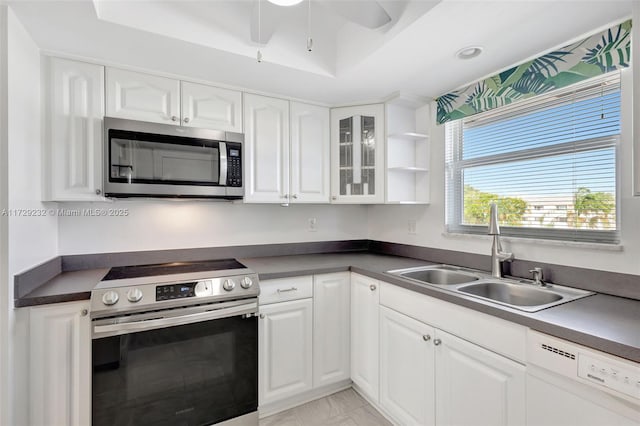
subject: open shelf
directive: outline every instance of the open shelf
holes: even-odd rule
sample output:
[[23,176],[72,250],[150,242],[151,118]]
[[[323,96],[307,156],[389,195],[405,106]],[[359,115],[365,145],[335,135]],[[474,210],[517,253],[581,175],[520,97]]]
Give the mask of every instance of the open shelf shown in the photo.
[[409,166],[396,166],[394,167],[389,167],[388,170],[393,171],[411,172],[415,173],[422,172],[426,172],[430,171],[426,168]]
[[430,204],[429,201],[396,201],[390,200],[386,202],[386,204],[405,205],[426,205]]
[[396,98],[386,104],[387,133],[386,156],[387,161],[386,176],[386,203],[410,205],[416,204],[428,204],[430,197],[430,176],[429,171],[430,161],[429,122],[430,116],[429,103],[418,104],[412,99]]
[[389,134],[388,137],[390,139],[396,139],[408,141],[427,140],[429,139],[429,135],[413,132],[405,132],[403,133],[397,133]]

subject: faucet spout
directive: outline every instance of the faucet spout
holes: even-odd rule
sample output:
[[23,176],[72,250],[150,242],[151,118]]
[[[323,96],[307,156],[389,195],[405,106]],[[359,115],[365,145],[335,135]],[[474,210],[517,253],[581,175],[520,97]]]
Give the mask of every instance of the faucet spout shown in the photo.
[[506,261],[512,261],[514,257],[513,253],[507,252],[503,252],[499,237],[500,235],[500,231],[498,221],[498,209],[496,203],[491,203],[490,208],[490,218],[488,234],[492,236],[491,261],[491,273],[494,278],[502,278],[501,262]]

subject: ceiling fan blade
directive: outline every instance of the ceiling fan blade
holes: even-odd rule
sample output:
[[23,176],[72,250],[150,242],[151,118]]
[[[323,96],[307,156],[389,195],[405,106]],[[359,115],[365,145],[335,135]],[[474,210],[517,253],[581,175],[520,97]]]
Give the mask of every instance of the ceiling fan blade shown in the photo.
[[376,29],[381,27],[390,22],[391,18],[385,9],[376,1],[368,1],[346,0],[344,1],[323,1],[318,3],[349,20],[362,26],[371,29]]

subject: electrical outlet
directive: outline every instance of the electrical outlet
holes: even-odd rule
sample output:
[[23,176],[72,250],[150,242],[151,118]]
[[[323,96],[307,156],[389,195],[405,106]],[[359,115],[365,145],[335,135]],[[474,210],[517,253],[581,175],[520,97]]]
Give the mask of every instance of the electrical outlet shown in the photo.
[[317,219],[315,218],[309,218],[308,221],[308,232],[317,232]]
[[417,227],[416,220],[408,220],[408,232],[409,234],[414,235],[417,233],[416,230]]

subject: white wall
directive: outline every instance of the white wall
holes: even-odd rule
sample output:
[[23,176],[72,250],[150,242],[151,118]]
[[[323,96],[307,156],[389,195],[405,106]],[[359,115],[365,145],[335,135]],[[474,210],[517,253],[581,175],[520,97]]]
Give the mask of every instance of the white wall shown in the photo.
[[[11,393],[9,389],[9,373],[10,369],[8,361],[9,334],[7,325],[10,310],[9,305],[10,301],[8,291],[9,286],[8,265],[8,217],[0,215],[0,424],[8,424],[8,409],[10,405],[9,397]],[[7,128],[7,31],[7,6],[0,4],[0,210],[8,208],[8,189],[7,142],[8,135]]]
[[[7,101],[9,106],[7,119],[8,159],[8,206],[10,213],[22,209],[38,209],[52,207],[41,202],[41,138],[40,55],[39,50],[9,7],[7,13]],[[6,325],[9,331],[8,342],[2,342],[8,353],[9,377],[5,377],[10,385],[10,400],[6,401],[10,411],[3,413],[2,424],[27,424],[26,412],[28,372],[26,368],[26,335],[21,323],[14,322],[13,311],[13,275],[57,255],[57,240],[58,230],[56,217],[22,217],[9,215],[8,221],[8,280],[5,294],[9,304],[7,308],[8,315]]]
[[[632,93],[631,70],[626,70],[623,74],[623,120],[622,139],[619,154],[620,166],[620,183],[622,250],[601,249],[585,246],[515,240],[502,243],[505,249],[514,253],[517,258],[548,263],[635,274],[640,274],[640,197],[632,197],[632,106]],[[445,196],[444,165],[445,147],[444,126],[433,125],[431,133],[431,204],[427,206],[372,206],[369,212],[369,238],[379,240],[490,255],[491,244],[488,236],[445,236]],[[417,220],[417,234],[412,236],[408,234],[408,220]]]
[[[128,209],[129,217],[109,217],[73,216],[59,217],[59,254],[72,254],[205,247],[334,240],[367,238],[367,208],[363,206],[293,205],[286,207],[275,205],[229,203],[225,202],[149,200],[129,201],[125,200],[112,203],[92,203],[60,204],[61,208],[73,210],[87,208]],[[317,218],[317,232],[307,232],[309,218]]]

